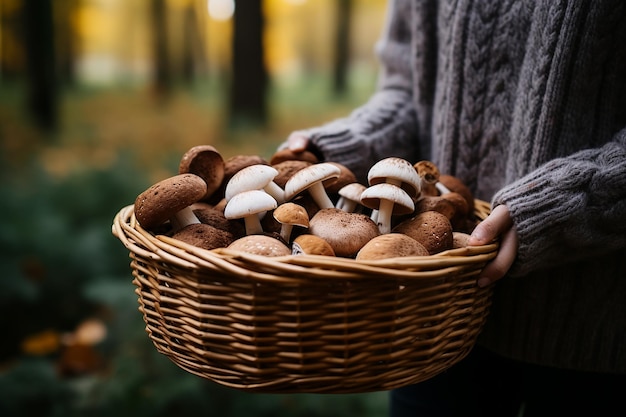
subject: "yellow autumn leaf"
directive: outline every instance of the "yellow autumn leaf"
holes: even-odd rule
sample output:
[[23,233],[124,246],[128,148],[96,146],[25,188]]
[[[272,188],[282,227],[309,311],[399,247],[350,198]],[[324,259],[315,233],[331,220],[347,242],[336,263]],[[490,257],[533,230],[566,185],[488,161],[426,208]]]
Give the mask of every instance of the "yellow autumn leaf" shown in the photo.
[[59,349],[61,342],[60,334],[54,330],[46,330],[29,336],[22,341],[21,348],[23,353],[33,355],[41,356],[53,353]]

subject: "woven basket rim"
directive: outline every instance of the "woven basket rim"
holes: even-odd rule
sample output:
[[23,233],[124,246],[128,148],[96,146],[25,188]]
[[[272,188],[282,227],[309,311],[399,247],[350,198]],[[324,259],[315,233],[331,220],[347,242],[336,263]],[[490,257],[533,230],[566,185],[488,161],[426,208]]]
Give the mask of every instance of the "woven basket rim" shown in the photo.
[[[153,234],[141,227],[135,217],[133,204],[124,207],[116,214],[112,227],[112,234],[119,239],[129,251],[151,260],[169,262],[190,270],[207,268],[231,274],[241,275],[260,280],[276,280],[285,279],[290,281],[302,279],[349,279],[356,280],[382,276],[400,277],[404,279],[419,279],[457,273],[460,268],[484,263],[494,258],[499,246],[497,242],[479,246],[472,246],[447,250],[433,255],[400,257],[375,260],[358,260],[350,258],[303,254],[269,257],[222,248],[207,250],[161,234]],[[477,199],[477,216],[481,221],[488,212],[488,204]]]

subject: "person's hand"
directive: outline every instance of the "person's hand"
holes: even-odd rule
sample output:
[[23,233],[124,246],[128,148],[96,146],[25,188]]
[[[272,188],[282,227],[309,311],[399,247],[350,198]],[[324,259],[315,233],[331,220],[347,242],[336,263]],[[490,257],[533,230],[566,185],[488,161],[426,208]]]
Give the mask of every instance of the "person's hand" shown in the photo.
[[513,263],[516,257],[518,246],[518,237],[511,218],[510,213],[506,205],[499,205],[493,209],[489,216],[476,227],[472,233],[468,245],[485,245],[499,238],[500,242],[500,246],[496,257],[485,266],[477,281],[478,286],[484,287],[498,280],[504,276]]
[[302,152],[306,150],[308,146],[309,140],[308,136],[303,132],[299,131],[295,131],[290,134],[287,139],[286,144],[288,149],[294,152]]

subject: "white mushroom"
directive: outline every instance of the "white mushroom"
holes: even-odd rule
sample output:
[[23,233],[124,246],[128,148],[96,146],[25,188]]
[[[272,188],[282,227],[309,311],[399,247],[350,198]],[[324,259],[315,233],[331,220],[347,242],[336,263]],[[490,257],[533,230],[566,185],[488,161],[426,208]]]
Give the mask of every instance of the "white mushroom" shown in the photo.
[[414,204],[412,199],[407,192],[395,185],[385,183],[381,183],[368,187],[361,195],[361,203],[365,206],[373,209],[378,210],[376,222],[382,235],[391,232],[391,218],[393,214],[406,214],[411,213],[414,209]]
[[238,219],[243,218],[245,223],[246,233],[247,235],[263,233],[259,214],[277,208],[277,201],[270,195],[264,191],[258,190],[249,190],[233,196],[228,202],[224,210],[224,214],[227,219]]
[[298,171],[289,179],[285,185],[285,199],[290,200],[303,191],[308,191],[320,209],[329,208],[334,208],[334,204],[330,199],[323,185],[323,181],[331,178],[335,178],[339,176],[341,171],[338,167],[330,163],[320,163],[311,165]]
[[364,185],[356,182],[345,185],[338,191],[339,197],[335,205],[335,207],[348,212],[353,212],[360,203],[361,194],[366,188]]
[[235,173],[228,182],[225,191],[224,197],[228,201],[235,195],[239,194],[244,191],[255,190],[264,190],[269,194],[280,204],[285,201],[284,190],[277,185],[273,180],[280,173],[274,168],[268,165],[256,164],[244,168]]
[[368,173],[368,179],[369,185],[375,185],[381,183],[387,183],[395,185],[405,190],[411,198],[416,198],[420,192],[420,179],[414,166],[406,160],[396,157],[389,157],[379,161],[371,167]]

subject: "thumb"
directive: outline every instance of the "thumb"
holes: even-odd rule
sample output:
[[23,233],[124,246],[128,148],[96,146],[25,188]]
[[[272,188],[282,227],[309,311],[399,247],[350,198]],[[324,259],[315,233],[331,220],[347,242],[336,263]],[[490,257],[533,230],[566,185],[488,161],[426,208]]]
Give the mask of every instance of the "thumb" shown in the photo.
[[472,233],[468,245],[484,245],[492,242],[507,231],[512,227],[512,221],[507,205],[499,205],[495,207],[487,218],[478,224]]
[[287,142],[288,148],[292,151],[297,152],[301,152],[307,149],[309,140],[308,136],[302,132],[294,132],[288,137]]

